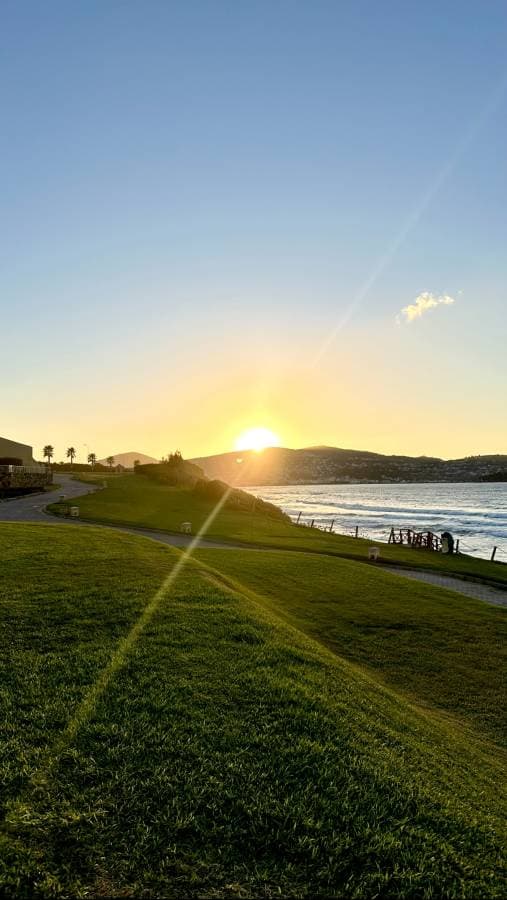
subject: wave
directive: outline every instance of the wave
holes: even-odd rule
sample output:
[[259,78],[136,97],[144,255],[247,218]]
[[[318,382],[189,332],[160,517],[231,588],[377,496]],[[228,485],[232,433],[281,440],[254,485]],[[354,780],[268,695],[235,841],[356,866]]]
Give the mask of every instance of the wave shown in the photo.
[[[324,502],[318,502],[319,507],[326,506],[331,510],[357,511],[361,513],[368,512],[379,514],[396,515],[440,516],[470,517],[483,517],[489,519],[497,519],[507,524],[507,511],[492,511],[485,508],[472,509],[474,508],[430,507],[422,505],[415,506],[385,505],[357,503],[334,502],[329,500]],[[310,499],[298,501],[300,505],[314,507],[317,501]]]
[[377,538],[386,537],[392,527],[439,531],[449,530],[460,539],[462,548],[467,552],[489,557],[493,544],[500,545],[496,557],[504,558],[503,544],[507,554],[507,484],[385,485],[366,485],[259,487],[254,491],[264,498],[276,503],[292,516],[302,513],[302,520],[315,519],[315,524],[327,528],[334,519],[334,530],[352,534],[357,526],[362,535]]

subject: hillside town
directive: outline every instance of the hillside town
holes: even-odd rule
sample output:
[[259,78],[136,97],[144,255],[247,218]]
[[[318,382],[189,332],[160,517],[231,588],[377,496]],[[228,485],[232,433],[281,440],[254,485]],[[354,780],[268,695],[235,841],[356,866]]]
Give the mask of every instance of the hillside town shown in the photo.
[[259,454],[249,452],[241,454],[231,453],[195,459],[209,477],[215,477],[244,484],[272,485],[318,483],[359,483],[464,482],[503,481],[507,479],[507,455],[476,456],[453,460],[445,460],[433,457],[390,456],[371,452],[325,447],[314,447],[297,450],[270,448]]

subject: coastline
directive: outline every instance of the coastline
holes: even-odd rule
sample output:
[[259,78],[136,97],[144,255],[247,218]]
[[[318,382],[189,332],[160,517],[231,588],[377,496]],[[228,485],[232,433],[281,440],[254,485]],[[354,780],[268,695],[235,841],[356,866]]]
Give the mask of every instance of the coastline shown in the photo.
[[327,530],[332,526],[335,532],[353,536],[358,529],[358,536],[374,540],[387,542],[391,528],[410,528],[416,531],[432,531],[438,534],[449,531],[460,540],[460,552],[490,560],[493,547],[497,547],[495,558],[497,562],[507,562],[507,484],[503,482],[416,482],[308,483],[301,484],[259,485],[251,486],[250,490],[264,499],[277,504],[295,521],[299,515],[300,524],[309,524],[314,520],[314,526]]

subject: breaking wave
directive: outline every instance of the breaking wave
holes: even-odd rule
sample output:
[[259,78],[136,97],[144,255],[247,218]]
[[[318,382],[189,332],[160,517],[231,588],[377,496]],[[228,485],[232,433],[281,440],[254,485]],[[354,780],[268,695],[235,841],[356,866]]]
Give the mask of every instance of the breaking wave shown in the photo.
[[507,562],[507,484],[446,484],[370,484],[263,486],[250,489],[263,498],[281,506],[292,518],[301,513],[300,521],[307,522],[315,519],[315,525],[328,528],[334,519],[334,531],[353,534],[357,525],[360,535],[386,541],[391,527],[412,527],[418,530],[449,531],[459,538],[461,551],[489,558],[493,546],[498,546],[496,558]]

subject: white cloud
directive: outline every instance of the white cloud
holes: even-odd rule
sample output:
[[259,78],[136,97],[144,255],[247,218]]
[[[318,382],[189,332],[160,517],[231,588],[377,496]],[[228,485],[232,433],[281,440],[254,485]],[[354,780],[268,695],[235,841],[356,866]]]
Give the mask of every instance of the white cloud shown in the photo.
[[431,309],[443,305],[450,305],[454,303],[455,299],[448,295],[435,295],[430,292],[423,292],[417,296],[414,302],[404,307],[396,317],[397,324],[401,324],[402,321],[409,323],[420,317],[425,313]]

